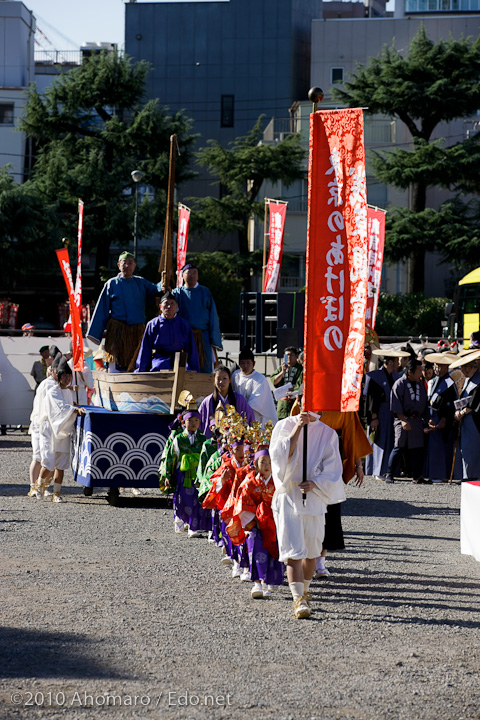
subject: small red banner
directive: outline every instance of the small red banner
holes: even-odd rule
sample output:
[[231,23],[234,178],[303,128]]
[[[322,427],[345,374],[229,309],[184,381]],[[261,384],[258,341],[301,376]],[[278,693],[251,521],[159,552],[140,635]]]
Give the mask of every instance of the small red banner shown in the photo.
[[63,275],[68,293],[70,306],[71,324],[73,359],[73,364],[74,370],[83,371],[84,367],[83,346],[83,341],[80,320],[80,314],[76,304],[71,270],[68,251],[65,247],[56,251],[58,259]]
[[269,254],[266,271],[263,292],[270,293],[276,292],[278,287],[283,251],[283,244],[285,221],[287,207],[286,203],[280,203],[268,202],[270,223],[269,224]]
[[177,287],[181,286],[183,282],[181,271],[182,267],[185,265],[187,252],[189,221],[191,212],[189,208],[179,203],[178,233],[177,240],[177,253],[176,257],[177,263]]
[[363,365],[365,318],[367,295],[367,215],[363,117],[362,109],[317,111],[311,115],[310,124],[308,210],[306,269],[304,383],[304,404],[308,410],[357,411],[359,404]]
[[384,249],[385,231],[385,211],[368,207],[367,212],[368,263],[367,305],[365,319],[365,323],[367,327],[374,329],[376,321],[376,316],[380,291]]

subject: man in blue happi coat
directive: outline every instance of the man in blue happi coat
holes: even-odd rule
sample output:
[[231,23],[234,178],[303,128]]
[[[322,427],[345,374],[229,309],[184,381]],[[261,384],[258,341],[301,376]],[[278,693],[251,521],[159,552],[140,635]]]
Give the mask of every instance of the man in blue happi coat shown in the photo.
[[119,257],[118,262],[119,274],[107,281],[97,302],[93,316],[87,331],[87,338],[97,344],[101,342],[103,334],[106,328],[105,349],[105,359],[109,363],[109,372],[126,372],[142,339],[145,328],[145,306],[147,301],[153,302],[160,293],[156,285],[142,277],[134,275],[136,264],[134,256],[128,252],[122,252]]
[[198,284],[198,269],[192,263],[188,263],[181,270],[184,283],[181,287],[172,289],[172,293],[178,302],[178,313],[181,318],[187,321],[192,328],[198,351],[201,372],[212,373],[215,361],[214,349],[223,349],[218,316],[214,300],[210,291],[207,287]]

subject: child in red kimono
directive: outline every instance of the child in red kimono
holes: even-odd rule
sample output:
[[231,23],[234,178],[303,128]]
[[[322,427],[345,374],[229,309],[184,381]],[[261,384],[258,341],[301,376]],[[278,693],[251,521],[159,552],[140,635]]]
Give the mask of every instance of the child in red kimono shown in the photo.
[[[244,465],[244,443],[243,438],[234,440],[231,445],[231,456],[223,459],[220,467],[211,477],[212,485],[208,493],[203,502],[203,508],[213,510],[215,515],[220,518],[220,514],[229,497],[234,480],[236,476],[236,471]],[[234,547],[226,531],[226,525],[224,521],[220,519],[220,524],[223,547],[222,564],[231,566],[235,560],[237,560],[238,549]]]
[[246,540],[249,558],[251,577],[254,583],[250,593],[253,599],[270,596],[272,586],[283,584],[284,566],[278,559],[278,549],[275,525],[271,508],[271,504],[275,488],[271,473],[271,464],[268,447],[260,447],[255,454],[255,470],[248,474],[239,489],[233,517],[227,527],[227,531],[234,544],[239,545]]
[[[251,442],[247,441],[244,444],[244,455],[245,465],[235,469],[235,476],[232,482],[230,493],[228,498],[220,514],[221,520],[226,527],[233,517],[235,505],[241,485],[246,478],[248,473],[254,469],[253,461],[254,461]],[[240,577],[241,582],[251,582],[251,576],[249,568],[248,550],[245,542],[238,546],[232,545],[233,556],[237,557],[233,561],[232,574],[232,578]]]

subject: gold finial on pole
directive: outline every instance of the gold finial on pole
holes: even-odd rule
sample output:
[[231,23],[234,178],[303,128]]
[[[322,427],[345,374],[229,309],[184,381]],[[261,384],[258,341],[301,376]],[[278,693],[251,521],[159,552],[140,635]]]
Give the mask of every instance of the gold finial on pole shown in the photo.
[[312,113],[316,112],[317,110],[318,103],[322,102],[324,98],[324,93],[322,89],[318,87],[312,87],[308,93],[308,98],[312,101],[313,105]]

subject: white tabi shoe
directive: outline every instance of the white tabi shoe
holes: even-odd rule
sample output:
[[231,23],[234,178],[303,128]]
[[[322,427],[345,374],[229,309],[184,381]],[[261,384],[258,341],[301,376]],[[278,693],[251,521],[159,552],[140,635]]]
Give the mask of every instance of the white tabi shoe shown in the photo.
[[63,503],[66,501],[65,500],[61,494],[56,492],[53,492],[51,500],[55,503]]
[[232,578],[236,578],[241,576],[242,574],[242,570],[236,561],[234,561],[233,566],[231,573]]
[[183,522],[183,521],[178,518],[177,517],[174,521],[174,527],[175,533],[180,534],[183,532],[187,529]]
[[188,537],[191,538],[196,538],[201,537],[201,532],[188,529]]
[[255,599],[263,598],[264,594],[263,592],[261,583],[257,582],[255,582],[251,590],[251,596],[254,600]]
[[263,597],[271,597],[272,595],[273,588],[271,585],[267,585],[266,583],[262,581],[261,585],[262,587]]
[[209,531],[208,536],[208,543],[214,544],[215,542],[215,540],[213,536],[213,532],[211,531]]
[[251,574],[249,570],[248,569],[244,569],[240,577],[240,581],[243,582],[251,582]]

